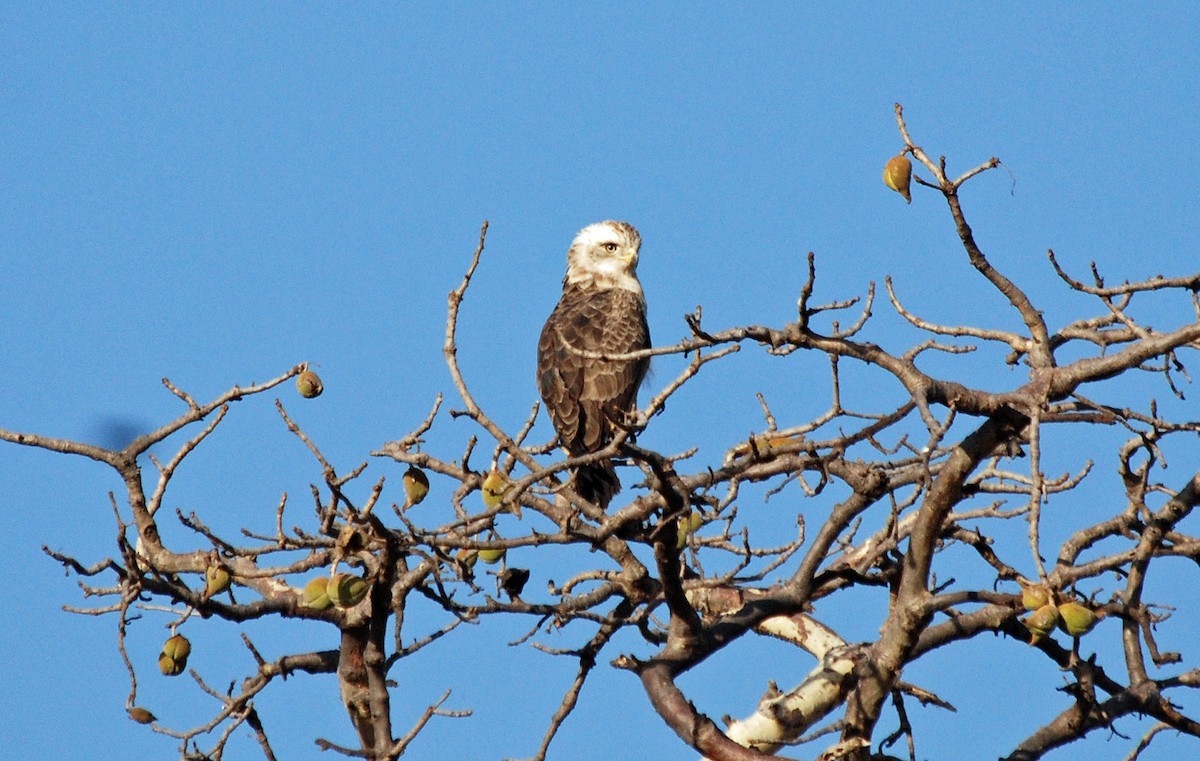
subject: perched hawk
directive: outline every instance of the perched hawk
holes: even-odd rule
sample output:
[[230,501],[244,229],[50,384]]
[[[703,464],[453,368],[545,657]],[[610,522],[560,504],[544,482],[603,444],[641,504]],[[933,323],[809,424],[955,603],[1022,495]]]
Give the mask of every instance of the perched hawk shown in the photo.
[[[562,297],[544,325],[538,344],[537,377],[539,390],[561,442],[572,457],[597,452],[611,441],[615,424],[623,426],[629,414],[636,410],[638,389],[648,371],[649,359],[613,360],[583,355],[581,351],[612,356],[650,347],[644,295],[636,274],[641,237],[635,228],[627,223],[611,220],[590,225],[577,234],[568,252]],[[605,508],[620,487],[612,462],[608,460],[579,468],[574,476],[574,489],[584,498]]]

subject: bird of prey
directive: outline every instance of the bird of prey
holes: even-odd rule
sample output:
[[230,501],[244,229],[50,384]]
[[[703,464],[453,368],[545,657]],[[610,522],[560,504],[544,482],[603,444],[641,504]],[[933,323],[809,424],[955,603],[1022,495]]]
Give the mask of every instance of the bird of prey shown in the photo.
[[[563,447],[572,458],[601,450],[611,442],[615,427],[625,425],[636,407],[638,389],[646,374],[650,358],[612,359],[601,357],[631,353],[650,347],[644,294],[636,274],[641,237],[629,223],[609,220],[590,225],[579,232],[569,248],[562,297],[545,323],[538,343],[537,376],[539,391]],[[612,462],[607,460],[577,468],[572,487],[583,498],[605,508],[620,487]]]

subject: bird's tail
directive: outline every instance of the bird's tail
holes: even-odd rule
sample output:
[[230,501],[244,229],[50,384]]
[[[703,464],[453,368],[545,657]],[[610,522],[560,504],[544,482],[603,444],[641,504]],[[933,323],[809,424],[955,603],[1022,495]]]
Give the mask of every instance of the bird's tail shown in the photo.
[[599,463],[584,465],[576,469],[573,481],[573,488],[579,496],[597,505],[602,509],[606,509],[615,494],[619,492],[621,487],[613,465],[609,460]]

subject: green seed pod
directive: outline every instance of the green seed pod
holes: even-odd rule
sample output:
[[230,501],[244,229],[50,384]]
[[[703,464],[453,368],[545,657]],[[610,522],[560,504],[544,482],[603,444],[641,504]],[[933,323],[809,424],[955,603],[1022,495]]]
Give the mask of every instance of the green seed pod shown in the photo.
[[168,676],[175,676],[183,672],[186,667],[187,661],[191,651],[191,644],[183,635],[175,634],[165,642],[159,656],[158,663],[161,672]]
[[403,483],[406,496],[406,506],[414,506],[420,504],[425,498],[428,493],[430,485],[428,478],[422,470],[414,466],[410,466],[403,476]]
[[1022,622],[1031,634],[1030,645],[1034,644],[1053,630],[1058,623],[1060,618],[1058,609],[1052,604],[1047,604],[1030,613]]
[[186,662],[191,650],[190,642],[182,634],[175,634],[167,640],[162,649],[162,655],[166,655],[174,660]]
[[1059,628],[1073,637],[1079,637],[1091,631],[1099,620],[1095,612],[1086,606],[1074,601],[1061,604],[1058,608],[1060,615]]
[[339,573],[334,575],[328,580],[326,588],[329,599],[338,607],[347,608],[353,607],[359,603],[365,598],[370,586],[366,580],[356,575],[344,573]]
[[677,550],[681,550],[687,545],[689,537],[695,533],[704,523],[702,514],[697,511],[692,510],[687,517],[682,518],[678,521],[677,538]]
[[327,592],[327,585],[330,578],[323,576],[318,576],[309,581],[305,586],[303,592],[303,598],[305,606],[318,610],[325,610],[331,607],[334,603],[330,599]]
[[317,374],[309,370],[305,370],[297,376],[296,381],[297,388],[302,397],[311,399],[320,395],[323,391],[323,384]]
[[496,564],[505,556],[506,550],[502,548],[500,549],[482,549],[477,551],[476,555],[479,560],[486,564]]
[[228,570],[218,563],[206,567],[205,575],[205,581],[204,598],[208,599],[229,589],[231,585],[232,578]]
[[1028,611],[1034,611],[1048,604],[1052,601],[1049,591],[1045,586],[1038,584],[1021,583],[1022,589],[1022,603],[1024,608]]
[[485,506],[489,509],[493,509],[500,505],[502,501],[504,493],[508,486],[508,480],[499,470],[491,470],[482,483],[482,493]]

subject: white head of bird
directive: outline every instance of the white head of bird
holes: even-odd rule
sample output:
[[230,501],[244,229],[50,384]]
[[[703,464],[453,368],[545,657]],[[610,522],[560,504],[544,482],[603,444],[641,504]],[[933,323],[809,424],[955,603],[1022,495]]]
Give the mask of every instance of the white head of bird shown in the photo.
[[641,238],[637,230],[629,223],[609,220],[589,225],[578,232],[568,252],[568,266],[564,285],[580,285],[598,288],[619,288],[642,294],[642,289],[636,275]]

